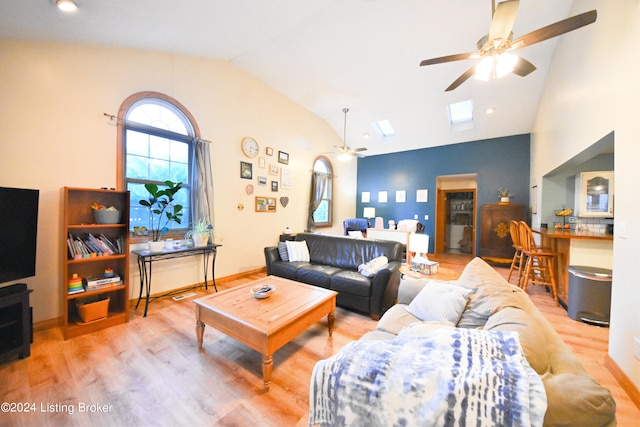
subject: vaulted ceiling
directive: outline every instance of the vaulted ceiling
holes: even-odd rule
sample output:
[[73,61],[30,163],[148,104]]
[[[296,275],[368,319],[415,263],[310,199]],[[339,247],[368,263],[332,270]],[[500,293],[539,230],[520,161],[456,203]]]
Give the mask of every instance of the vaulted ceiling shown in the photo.
[[[537,70],[524,78],[511,74],[499,80],[485,82],[469,79],[453,92],[443,90],[473,64],[473,60],[419,67],[422,59],[476,50],[476,40],[488,33],[491,21],[491,0],[179,0],[76,0],[79,8],[74,14],[64,14],[54,6],[55,0],[1,0],[0,5],[0,38],[95,44],[154,50],[221,59],[240,67],[327,121],[342,140],[344,120],[343,108],[348,106],[347,145],[368,147],[367,155],[442,145],[530,132],[558,39],[579,36],[589,26],[520,50],[519,54],[537,66]],[[521,0],[513,31],[514,38],[554,22],[585,11],[573,0]],[[468,99],[474,102],[473,129],[453,130],[449,122],[446,105]],[[383,138],[372,127],[373,121],[389,119],[396,132],[396,137]],[[489,106],[496,110],[492,115],[484,112]]]

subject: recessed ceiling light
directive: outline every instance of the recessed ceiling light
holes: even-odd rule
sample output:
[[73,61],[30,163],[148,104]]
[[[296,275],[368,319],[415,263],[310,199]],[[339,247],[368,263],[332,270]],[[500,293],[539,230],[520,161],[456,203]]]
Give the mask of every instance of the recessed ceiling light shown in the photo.
[[488,107],[486,110],[486,114],[493,114],[495,112],[495,108],[493,107]]
[[65,12],[72,12],[76,11],[78,7],[74,0],[56,0],[56,6],[61,10]]

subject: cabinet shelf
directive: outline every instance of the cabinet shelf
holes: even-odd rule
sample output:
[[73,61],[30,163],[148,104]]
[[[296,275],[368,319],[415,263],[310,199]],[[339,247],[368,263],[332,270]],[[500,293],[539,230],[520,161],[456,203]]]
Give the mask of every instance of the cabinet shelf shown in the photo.
[[113,255],[107,255],[75,259],[76,258],[70,259],[68,257],[67,262],[72,265],[73,264],[92,263],[112,260],[117,259],[128,258],[128,254],[117,254]]
[[126,284],[121,284],[121,285],[106,287],[89,291],[80,292],[72,294],[67,293],[67,299],[70,300],[89,297],[99,295],[106,293],[119,291],[127,288]]
[[90,223],[88,224],[71,224],[66,227],[70,230],[77,229],[105,229],[118,228],[127,227],[127,224],[104,224]]
[[[63,333],[65,340],[129,321],[129,209],[130,196],[128,191],[121,191],[63,187],[64,222],[61,241],[63,260],[63,268],[61,290],[63,301]],[[102,233],[112,241],[118,240],[122,243],[123,253],[82,258],[69,258],[69,251],[67,241],[70,233],[75,236],[91,233]],[[68,293],[68,283],[74,274],[82,278],[103,273],[107,268],[115,271],[123,280],[122,284],[72,294]],[[91,298],[108,293],[110,297],[107,317],[93,322],[81,323],[75,304],[86,298]],[[121,222],[116,224],[96,224],[94,218],[91,203],[99,203],[106,206],[114,206],[121,211]]]

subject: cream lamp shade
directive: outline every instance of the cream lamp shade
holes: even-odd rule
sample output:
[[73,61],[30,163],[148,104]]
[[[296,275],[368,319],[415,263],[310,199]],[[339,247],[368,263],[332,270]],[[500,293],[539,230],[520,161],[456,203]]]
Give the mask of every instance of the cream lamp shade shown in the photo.
[[410,252],[416,252],[416,257],[412,262],[420,262],[419,258],[426,260],[426,255],[429,250],[429,235],[423,234],[411,233],[409,237],[408,250]]
[[373,218],[376,216],[374,207],[365,207],[363,210],[363,216],[366,218]]

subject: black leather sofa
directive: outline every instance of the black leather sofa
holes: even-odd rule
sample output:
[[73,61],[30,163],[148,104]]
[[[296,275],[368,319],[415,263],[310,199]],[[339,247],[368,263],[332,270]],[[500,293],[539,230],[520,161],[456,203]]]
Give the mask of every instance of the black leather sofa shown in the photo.
[[[277,245],[264,248],[267,274],[281,277],[337,291],[337,306],[368,314],[377,321],[384,312],[396,303],[403,249],[402,244],[397,242],[354,238],[308,233],[300,233],[295,236],[295,241],[305,241],[309,249],[310,262],[297,262],[281,261]],[[358,272],[358,266],[380,256],[386,256],[390,262],[373,277],[368,278]]]

